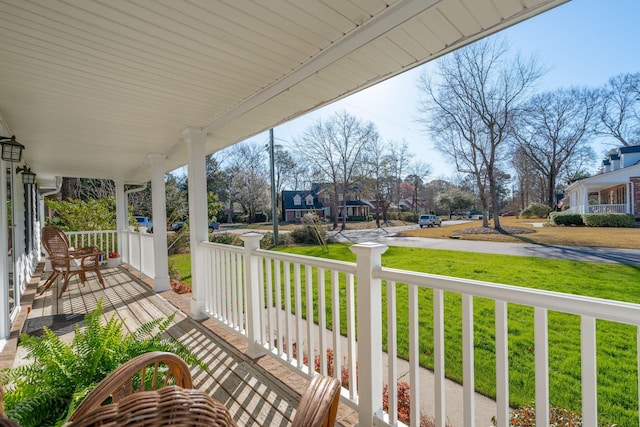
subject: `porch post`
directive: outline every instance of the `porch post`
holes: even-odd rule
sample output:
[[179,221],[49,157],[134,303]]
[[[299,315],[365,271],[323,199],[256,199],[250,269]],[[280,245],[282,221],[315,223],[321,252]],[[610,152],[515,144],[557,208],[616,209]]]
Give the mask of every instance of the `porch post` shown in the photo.
[[631,213],[631,193],[630,188],[632,184],[628,182],[625,186],[625,201],[626,199],[625,213],[627,214]]
[[0,314],[0,341],[9,338],[10,332],[9,293],[9,287],[8,272],[9,268],[8,255],[8,226],[7,194],[6,164],[4,160],[0,159],[0,253]]
[[374,416],[381,416],[383,411],[382,404],[382,372],[383,368],[382,359],[382,328],[381,324],[382,302],[382,291],[381,280],[374,277],[374,271],[381,267],[381,256],[387,249],[386,245],[375,243],[364,243],[351,246],[350,250],[356,254],[357,304],[357,345],[359,372],[358,382],[359,400],[359,426],[374,426]]
[[186,126],[181,130],[188,150],[188,183],[189,223],[191,258],[192,294],[190,316],[195,319],[203,319],[207,317],[204,311],[204,288],[207,284],[204,259],[205,255],[204,250],[200,248],[199,243],[208,240],[208,221],[205,152],[206,134],[200,127],[192,126]]
[[166,221],[166,201],[164,171],[165,155],[161,153],[149,153],[147,156],[151,164],[152,201],[153,227],[155,288],[155,292],[162,292],[170,289],[170,280],[168,274],[167,238]]
[[126,238],[124,233],[128,230],[128,205],[124,189],[124,180],[120,179],[116,179],[115,182],[116,204],[116,230],[118,238],[117,250],[120,254],[122,260],[129,260],[129,256],[128,239]]
[[240,236],[244,243],[245,290],[247,298],[247,305],[246,310],[247,320],[248,348],[246,353],[252,360],[265,354],[258,341],[261,335],[260,314],[262,311],[259,294],[260,289],[259,270],[259,258],[253,255],[253,251],[260,249],[260,241],[263,236],[259,233],[251,232]]

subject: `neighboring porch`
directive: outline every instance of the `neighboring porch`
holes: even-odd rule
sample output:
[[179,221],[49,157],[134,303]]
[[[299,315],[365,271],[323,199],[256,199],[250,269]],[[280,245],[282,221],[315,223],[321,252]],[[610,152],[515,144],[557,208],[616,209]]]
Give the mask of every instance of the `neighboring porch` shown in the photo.
[[[37,295],[49,273],[43,272],[41,265],[26,294],[36,298],[25,298],[24,314],[29,312],[27,318],[32,321],[60,314],[85,314],[95,308],[98,301],[102,299],[105,317],[117,316],[124,320],[126,329],[133,330],[154,318],[171,315],[180,307],[183,311],[177,313],[174,325],[168,329],[168,333],[192,349],[209,367],[209,373],[195,367],[191,368],[195,388],[206,392],[227,407],[239,426],[287,426],[291,424],[300,397],[308,384],[308,380],[268,357],[253,360],[244,354],[248,344],[235,333],[211,320],[196,321],[187,316],[190,294],[178,295],[171,291],[158,294],[150,287],[150,279],[140,280],[138,272],[124,267],[114,268],[103,268],[103,275],[107,285],[104,291],[90,275],[85,287],[81,286],[76,278],[72,280],[68,289],[60,299],[56,298],[59,284],[53,286],[42,295]],[[0,359],[0,369],[11,365],[15,357],[20,358],[24,356],[20,348],[14,352],[18,331],[16,330],[2,352]],[[354,425],[355,412],[341,405],[338,414],[339,424],[345,426]],[[54,332],[72,334],[73,324],[66,324],[53,328]]]

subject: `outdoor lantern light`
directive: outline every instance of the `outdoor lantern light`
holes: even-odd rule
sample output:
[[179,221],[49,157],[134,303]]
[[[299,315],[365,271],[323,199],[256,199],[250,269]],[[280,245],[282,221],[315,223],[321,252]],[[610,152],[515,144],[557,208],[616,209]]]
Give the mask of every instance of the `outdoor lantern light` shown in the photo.
[[23,145],[16,141],[15,134],[14,136],[8,137],[0,136],[0,143],[2,146],[2,155],[1,153],[2,160],[13,162],[20,162],[22,150],[25,148]]
[[25,165],[25,167],[19,167],[16,169],[16,173],[23,173],[22,178],[23,184],[35,184],[36,180],[35,181],[36,175],[36,174],[32,172],[31,171],[29,167],[28,169]]

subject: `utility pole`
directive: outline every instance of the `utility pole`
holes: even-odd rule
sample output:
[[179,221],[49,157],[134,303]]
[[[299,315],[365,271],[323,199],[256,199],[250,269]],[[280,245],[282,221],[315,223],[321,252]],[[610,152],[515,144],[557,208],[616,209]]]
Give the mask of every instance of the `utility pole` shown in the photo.
[[276,196],[275,173],[275,163],[274,140],[274,132],[272,127],[269,132],[270,140],[270,167],[271,189],[272,216],[273,228],[273,240],[274,246],[278,246],[278,224]]

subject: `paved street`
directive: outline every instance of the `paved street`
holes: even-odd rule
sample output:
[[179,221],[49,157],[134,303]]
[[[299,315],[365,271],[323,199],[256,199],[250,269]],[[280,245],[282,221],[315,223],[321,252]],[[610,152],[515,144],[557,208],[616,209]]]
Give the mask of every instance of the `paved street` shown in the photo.
[[[473,252],[527,256],[597,262],[608,262],[635,265],[640,265],[640,249],[623,249],[590,247],[578,247],[543,245],[524,243],[508,243],[473,241],[461,239],[442,239],[411,237],[401,237],[396,234],[403,230],[419,228],[416,225],[397,227],[390,227],[382,229],[356,230],[346,230],[342,232],[329,232],[338,242],[374,242],[383,243],[389,246],[401,246]],[[457,223],[446,221],[442,225]],[[640,248],[640,240],[637,245]]]

